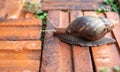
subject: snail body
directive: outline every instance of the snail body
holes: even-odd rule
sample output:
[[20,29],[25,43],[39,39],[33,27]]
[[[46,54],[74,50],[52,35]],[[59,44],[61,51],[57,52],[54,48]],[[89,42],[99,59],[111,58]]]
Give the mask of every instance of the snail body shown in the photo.
[[97,40],[103,37],[114,28],[116,24],[115,21],[104,18],[98,17],[86,16],[82,16],[84,17],[80,17],[76,19],[72,22],[70,24],[67,28],[66,31],[69,33],[76,33],[88,40]]
[[98,17],[88,16],[81,16],[83,17],[79,17],[74,20],[70,23],[66,29],[61,29],[59,28],[57,29],[55,34],[57,38],[58,37],[61,40],[67,43],[72,44],[83,46],[96,46],[106,44],[115,42],[115,40],[111,38],[108,38],[104,37],[108,32],[112,31],[112,30],[115,26],[117,23],[116,21],[105,18]]

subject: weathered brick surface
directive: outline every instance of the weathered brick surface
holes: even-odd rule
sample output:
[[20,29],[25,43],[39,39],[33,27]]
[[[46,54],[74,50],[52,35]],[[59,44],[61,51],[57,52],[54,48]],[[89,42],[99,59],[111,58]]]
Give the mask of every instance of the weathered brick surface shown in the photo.
[[40,61],[38,60],[0,60],[0,72],[39,72],[39,67]]
[[20,18],[20,15],[23,16],[21,18],[24,18],[24,14],[25,14],[23,11],[23,4],[19,2],[21,1],[17,0],[13,0],[15,1],[11,0],[6,0],[6,3],[9,4],[5,7],[9,8],[7,10],[7,18],[12,18],[13,19]]
[[[39,49],[36,49],[32,50],[34,49],[30,50],[29,49],[25,50],[15,49],[14,50],[10,48],[11,49],[3,49],[5,50],[0,49],[0,60],[40,60],[41,50],[42,49],[37,50]],[[1,64],[1,63],[0,62],[0,64]]]
[[0,41],[0,72],[27,72],[25,71],[34,72],[38,72],[39,70],[40,64],[41,48],[41,41]]
[[43,0],[43,2],[70,2],[68,1],[73,2],[102,2],[102,0]]
[[0,31],[21,31],[21,32],[25,30],[26,32],[26,30],[31,31],[40,31],[41,27],[39,26],[0,26]]
[[[74,63],[74,71],[77,72],[93,72],[92,63],[91,57],[90,54],[89,47],[84,47],[73,45],[72,50],[73,48],[73,57],[74,61],[73,59]],[[70,14],[71,14],[70,17],[71,17],[71,21],[73,21],[76,17],[80,17],[84,15],[83,14],[82,11],[78,10],[72,10]]]
[[97,5],[96,7],[97,4],[93,5],[92,3],[86,3],[72,2],[53,2],[51,3],[47,2],[43,2],[43,6],[42,9],[45,10],[59,9],[61,10],[74,9],[88,10],[91,10],[96,9]]
[[71,10],[70,14],[72,14],[70,16],[71,22],[78,17],[79,17],[83,16],[83,12],[80,10]]
[[73,46],[73,56],[74,62],[74,66],[75,70],[74,68],[75,72],[93,72],[93,70],[91,58],[90,54],[89,47],[83,47],[77,46]]
[[42,21],[39,19],[32,18],[28,19],[6,19],[0,22],[0,26],[41,26],[42,25]]
[[30,13],[26,13],[25,16],[25,18],[35,18],[35,15]]
[[4,0],[0,0],[0,17],[1,17],[5,18],[7,14],[7,9],[6,8],[8,4],[6,2],[8,1]]
[[29,18],[31,19],[7,19],[1,22],[0,23],[0,40],[29,40],[27,39],[33,40],[37,40],[41,38],[41,33],[40,29],[41,31],[42,21],[41,20],[33,18]]
[[0,50],[13,50],[17,51],[22,50],[40,50],[41,48],[41,41],[0,41]]
[[57,10],[55,9],[61,10],[65,10],[72,9],[77,10],[75,9],[79,10],[77,9],[82,10],[94,10],[100,7],[108,8],[112,8],[110,6],[103,4],[103,0],[43,0],[42,2],[43,6],[42,9],[45,10]]
[[[45,43],[44,45],[42,57],[42,63],[41,72],[71,72],[73,71],[72,68],[71,51],[70,46],[68,44],[61,42],[58,38],[54,37],[53,36],[53,32],[46,32],[45,40],[44,44]],[[67,26],[69,21],[68,20],[68,14],[67,12],[59,11],[49,11],[48,14],[49,14],[48,16],[50,19],[52,21],[56,24],[57,24],[58,27],[62,27]],[[54,29],[52,24],[51,23],[51,22],[47,21],[47,29],[50,30]],[[61,19],[64,18],[65,18],[65,20]]]
[[[18,30],[6,31],[3,30],[3,31],[0,31],[0,40],[39,40],[41,38],[41,32],[40,31],[35,31],[34,29],[33,31],[29,31],[29,30],[20,30],[19,32]],[[4,32],[3,32],[4,31]]]
[[23,4],[20,3],[20,0],[13,0],[15,1],[11,0],[0,0],[0,16],[5,17],[6,17],[6,13],[7,14],[7,18],[21,18],[25,17],[20,15],[24,15],[24,12],[21,11],[23,11],[22,8]]

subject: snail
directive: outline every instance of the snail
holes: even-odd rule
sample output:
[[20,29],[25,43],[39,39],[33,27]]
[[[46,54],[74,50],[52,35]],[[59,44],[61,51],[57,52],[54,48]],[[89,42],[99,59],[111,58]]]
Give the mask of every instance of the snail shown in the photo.
[[56,32],[54,32],[55,36],[57,37],[64,42],[71,44],[73,44],[83,46],[96,46],[106,44],[115,42],[115,39],[105,37],[105,36],[108,32],[112,31],[112,30],[116,25],[118,22],[114,20],[112,20],[105,18],[100,17],[86,16],[81,16],[83,17],[79,17],[74,20],[70,23],[66,29],[56,29]]

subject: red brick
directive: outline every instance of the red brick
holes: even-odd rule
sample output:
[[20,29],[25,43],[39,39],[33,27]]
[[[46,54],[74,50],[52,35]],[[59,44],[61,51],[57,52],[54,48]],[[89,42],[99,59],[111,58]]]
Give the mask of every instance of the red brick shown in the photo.
[[7,19],[1,22],[0,21],[0,26],[42,26],[42,21],[39,19],[34,19],[36,18],[32,19]]
[[5,3],[8,2],[4,0],[0,0],[0,17],[1,17],[5,18],[7,13],[7,9],[6,8],[7,4]]
[[71,10],[70,14],[71,12],[71,15],[70,16],[72,22],[75,18],[79,17],[83,16],[83,15],[82,11],[78,10]]
[[[9,18],[16,19],[20,17],[20,15],[24,14],[24,12],[22,12],[23,8],[23,4],[19,2],[21,1],[17,0],[13,0],[15,1],[11,0],[7,0],[8,4],[7,7],[10,7],[8,9],[7,18]],[[24,18],[24,17],[25,16],[21,17]]]
[[82,13],[86,16],[93,16],[98,17],[96,13],[92,11],[85,11]]
[[35,15],[31,13],[26,13],[25,18],[35,18]]
[[18,51],[10,49],[7,50],[7,49],[3,50],[0,50],[0,60],[39,60],[41,55],[41,50],[40,49],[38,50],[39,49],[34,50],[36,49],[32,50],[26,50]]
[[11,19],[13,20],[9,19],[8,19],[4,21],[0,22],[0,40],[22,40],[33,39],[31,40],[35,39],[36,39],[36,40],[41,38],[41,30],[40,32],[41,28],[42,23],[41,20],[33,18],[31,19]]
[[32,31],[40,31],[41,27],[37,26],[23,26],[25,27],[21,26],[0,26],[0,31],[25,31],[23,30],[27,31],[25,30]]
[[100,68],[103,67],[108,67],[112,70],[114,66],[120,66],[120,62],[118,61],[120,61],[119,54],[117,50],[117,46],[114,44],[110,44],[112,45],[105,45],[97,47],[93,47],[92,50],[93,55],[95,63],[96,69],[98,71],[100,71]]
[[12,31],[14,30],[10,31],[3,31],[5,30],[1,31],[0,32],[0,40],[39,40],[41,37],[41,31],[34,31],[24,30],[24,29],[20,31],[16,30]]
[[[15,1],[11,0],[0,0],[0,17],[6,17],[6,13],[7,14],[7,18],[21,18],[21,14],[24,14],[24,12],[22,12],[22,5],[24,5],[20,3],[19,0],[13,0]],[[22,18],[23,18],[23,17],[22,16]]]
[[44,2],[42,3],[43,5],[42,10],[50,10],[55,9],[53,10],[57,9],[61,10],[74,9],[88,10],[91,10],[96,9],[97,5],[96,7],[97,4],[93,5],[93,3],[86,3],[82,2],[84,3],[78,2]]
[[102,2],[102,0],[43,0],[43,2]]
[[[54,37],[53,36],[53,32],[46,32],[44,45],[42,57],[42,61],[41,72],[71,72],[73,70],[72,67],[71,52],[70,45],[67,44],[60,41],[58,38]],[[68,18],[68,14],[67,12],[59,11],[49,11],[48,14],[49,19],[56,24],[57,24],[58,27],[64,28],[64,26],[66,27],[69,23],[68,24],[69,20]],[[53,29],[51,22],[47,21],[47,29]],[[63,18],[66,20],[61,19]]]
[[5,18],[7,14],[7,12],[3,9],[2,11],[0,8],[0,17]]
[[100,17],[106,18],[105,17],[104,13],[98,13],[100,14],[96,14]]
[[[37,2],[41,2],[41,0],[32,0],[30,1]],[[25,0],[25,1],[26,1],[27,0]]]
[[38,72],[39,70],[40,61],[38,60],[0,60],[0,72]]
[[115,20],[119,22],[117,25],[113,30],[114,37],[116,38],[118,46],[120,47],[120,33],[119,35],[120,27],[120,19],[118,14],[114,12],[107,12],[106,14],[109,19],[111,19]]
[[59,15],[60,17],[60,21],[59,28],[67,28],[68,24],[69,24],[69,20],[68,15],[69,17],[68,12],[66,12],[60,11]]
[[73,52],[74,64],[75,72],[93,72],[92,63],[90,54],[89,47],[83,47],[77,46],[73,46]]
[[[73,45],[72,50],[73,48],[73,57],[74,61],[73,59],[74,65],[74,71],[77,72],[93,72],[92,63],[92,62],[90,54],[89,47],[84,47]],[[78,10],[72,10],[70,14],[71,14],[70,17],[71,17],[71,21],[73,21],[75,18],[83,16],[83,15],[82,11]]]
[[18,11],[17,10],[15,14],[14,12],[9,14],[9,15],[6,16],[7,19],[24,19],[25,17],[25,11],[24,10],[20,8]]
[[70,9],[79,10],[94,10],[99,8],[100,7],[109,8],[110,10],[111,7],[102,3],[104,1],[100,0],[96,1],[97,0],[78,0],[80,1],[76,0],[71,0],[73,1],[69,0],[61,0],[63,1],[59,0],[55,0],[51,1],[51,0],[46,1],[48,0],[44,1],[43,0],[42,5],[43,5],[42,10],[57,10],[55,9],[60,10],[72,10]]
[[0,41],[0,50],[13,50],[17,51],[22,50],[41,50],[41,41],[37,40],[39,41]]

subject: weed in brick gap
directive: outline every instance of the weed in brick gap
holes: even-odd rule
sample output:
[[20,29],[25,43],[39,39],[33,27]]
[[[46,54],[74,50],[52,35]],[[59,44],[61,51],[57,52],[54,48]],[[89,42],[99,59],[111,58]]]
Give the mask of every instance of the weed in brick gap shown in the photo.
[[[118,12],[120,16],[120,6],[119,8],[118,4],[116,4],[114,0],[103,0],[104,3],[111,6],[113,11],[117,12],[117,14]],[[97,13],[102,13],[112,11],[108,9],[106,9],[103,7],[101,8],[99,8],[95,10],[96,13],[99,14]]]
[[115,0],[103,0],[105,4],[110,5],[112,7],[113,11],[118,12],[116,13],[120,13],[120,8],[116,3],[115,5]]
[[100,72],[110,72],[110,68],[108,67],[101,67],[100,70]]
[[48,15],[47,12],[41,10],[42,6],[43,5],[39,2],[27,1],[24,3],[24,10],[27,12],[34,14],[36,18],[43,19],[41,20],[46,19],[47,15]]
[[[44,44],[45,32],[42,32],[41,40],[42,42],[42,46],[43,48]],[[46,28],[46,20],[43,20],[43,23],[42,30],[45,30]]]
[[[100,70],[100,72],[111,72],[109,67],[101,67]],[[120,72],[120,67],[116,66],[114,66],[113,71],[114,72]]]
[[99,8],[94,11],[97,13],[97,14],[107,12],[111,11],[110,10],[103,7],[101,8]]
[[114,68],[114,72],[120,72],[120,67],[116,66]]

